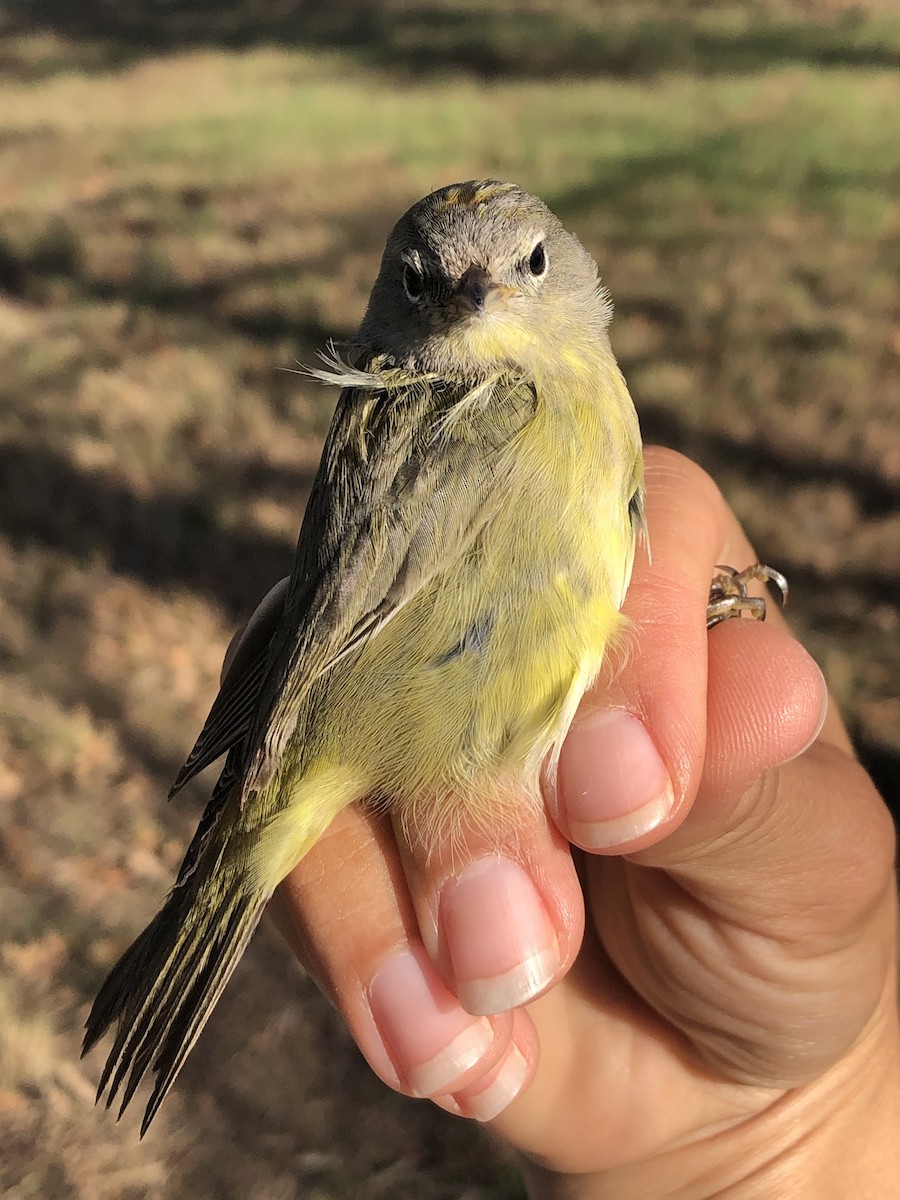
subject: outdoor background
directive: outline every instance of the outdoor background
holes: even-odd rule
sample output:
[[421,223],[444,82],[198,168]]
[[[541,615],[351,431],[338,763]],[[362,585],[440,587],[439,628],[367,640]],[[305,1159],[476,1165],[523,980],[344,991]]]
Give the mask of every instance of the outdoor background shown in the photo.
[[208,709],[229,634],[287,569],[334,394],[288,372],[358,322],[389,226],[411,202],[435,186],[477,176],[509,177],[540,193],[592,250],[617,304],[612,339],[639,407],[646,438],[680,448],[713,472],[766,558],[791,579],[790,618],[823,667],[885,796],[900,793],[900,25],[895,4],[655,0],[508,2],[178,2],[32,0],[0,10],[0,796],[0,1192],[10,1200],[290,1199],[509,1200],[522,1194],[515,1173],[471,1126],[390,1094],[370,1076],[337,1019],[266,928],[257,937],[150,1135],[138,1143],[139,1104],[118,1125],[91,1105],[103,1054],[78,1063],[80,1028],[103,973],[161,902],[203,802],[208,779],[170,806],[163,798]]

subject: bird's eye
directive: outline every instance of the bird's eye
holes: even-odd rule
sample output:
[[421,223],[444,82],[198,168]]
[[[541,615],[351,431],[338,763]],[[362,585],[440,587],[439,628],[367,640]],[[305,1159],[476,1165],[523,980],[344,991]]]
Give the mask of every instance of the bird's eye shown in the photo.
[[405,263],[403,269],[402,280],[404,289],[410,301],[415,302],[421,299],[424,291],[424,281],[422,273],[409,263]]
[[528,269],[532,276],[540,278],[546,273],[548,263],[546,250],[543,240],[539,240],[535,245],[527,261]]

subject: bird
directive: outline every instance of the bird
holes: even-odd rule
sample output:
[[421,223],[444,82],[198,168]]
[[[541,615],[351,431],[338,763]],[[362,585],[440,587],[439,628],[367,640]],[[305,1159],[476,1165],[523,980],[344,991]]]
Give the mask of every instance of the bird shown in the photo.
[[486,178],[445,186],[415,203],[391,230],[361,325],[346,343],[326,349],[310,375],[341,390],[303,520],[284,604],[241,646],[171,794],[224,755],[224,766],[171,891],[157,916],[124,953],[102,985],[86,1023],[84,1054],[113,1026],[115,1035],[97,1090],[109,1107],[120,1094],[120,1117],[147,1071],[155,1077],[140,1132],[146,1132],[229,979],[275,889],[349,803],[384,805],[432,848],[468,822],[493,837],[542,804],[542,786],[552,786],[561,745],[582,697],[626,623],[621,614],[639,540],[646,536],[639,419],[608,339],[612,305],[590,254],[543,202],[516,184]]

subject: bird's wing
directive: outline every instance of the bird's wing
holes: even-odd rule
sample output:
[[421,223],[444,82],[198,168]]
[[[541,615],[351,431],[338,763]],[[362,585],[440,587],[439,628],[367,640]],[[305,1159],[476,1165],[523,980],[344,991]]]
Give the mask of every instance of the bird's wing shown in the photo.
[[174,785],[172,794],[229,748],[245,743],[241,773],[244,790],[260,786],[276,767],[310,687],[319,677],[386,621],[439,571],[464,551],[492,512],[491,499],[501,494],[508,446],[533,417],[538,402],[532,384],[499,380],[474,392],[443,382],[378,391],[347,388],[341,395],[301,528],[294,569],[280,616],[276,610],[254,628],[254,652],[243,652],[229,672],[197,742]]
[[170,799],[192,778],[244,739],[250,727],[261,689],[271,640],[283,613],[287,582],[286,578],[271,592],[253,615],[221,684],[220,689],[193,749],[178,774],[169,792]]

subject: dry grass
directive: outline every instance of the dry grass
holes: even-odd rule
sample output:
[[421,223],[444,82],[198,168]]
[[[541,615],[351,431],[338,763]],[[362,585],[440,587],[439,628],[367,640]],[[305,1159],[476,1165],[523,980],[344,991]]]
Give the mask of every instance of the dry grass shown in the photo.
[[593,249],[618,305],[613,337],[651,438],[683,448],[715,473],[766,557],[790,575],[794,622],[825,668],[881,785],[896,795],[900,773],[900,220],[894,200],[900,175],[900,29],[889,6],[812,6],[637,3],[492,5],[312,4],[301,22],[294,5],[179,5],[167,25],[139,4],[74,8],[34,0],[42,28],[9,21],[0,48],[0,579],[5,603],[0,639],[3,971],[0,992],[0,1191],[15,1200],[114,1197],[488,1198],[520,1195],[516,1178],[459,1123],[388,1094],[367,1073],[338,1021],[267,932],[259,936],[153,1131],[140,1145],[131,1113],[116,1127],[92,1110],[97,1061],[77,1064],[78,1029],[103,971],[153,910],[171,878],[205,789],[167,807],[164,792],[209,704],[229,631],[286,569],[332,399],[285,370],[358,320],[390,220],[429,186],[486,173],[517,178],[546,197]]

